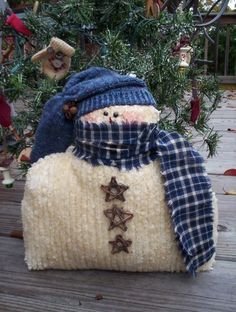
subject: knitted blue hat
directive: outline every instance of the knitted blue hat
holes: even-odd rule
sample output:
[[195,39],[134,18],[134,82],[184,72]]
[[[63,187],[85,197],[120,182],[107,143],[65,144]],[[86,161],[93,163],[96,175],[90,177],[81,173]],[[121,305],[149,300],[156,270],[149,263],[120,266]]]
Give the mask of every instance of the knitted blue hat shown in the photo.
[[64,88],[63,93],[65,102],[76,101],[78,112],[77,117],[80,117],[95,110],[114,105],[151,105],[156,106],[156,103],[151,93],[147,89],[147,87],[144,81],[135,77],[120,74],[114,71],[100,67],[93,67],[72,76]]

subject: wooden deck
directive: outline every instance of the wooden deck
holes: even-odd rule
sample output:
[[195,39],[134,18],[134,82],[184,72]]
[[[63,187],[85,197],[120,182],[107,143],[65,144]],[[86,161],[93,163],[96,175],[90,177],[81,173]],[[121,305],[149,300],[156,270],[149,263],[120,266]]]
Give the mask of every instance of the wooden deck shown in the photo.
[[[214,114],[211,121],[222,136],[218,156],[207,161],[207,167],[212,179],[215,191],[219,200],[219,236],[217,252],[217,260],[214,271],[199,274],[196,279],[186,274],[152,273],[130,273],[88,270],[89,271],[55,271],[51,270],[38,272],[29,272],[24,262],[24,255],[23,240],[14,237],[17,233],[12,231],[21,230],[20,203],[23,195],[24,181],[15,182],[14,189],[6,189],[0,186],[0,312],[10,311],[14,312],[37,311],[100,311],[104,312],[119,311],[133,311],[137,312],[152,311],[177,311],[181,312],[236,311],[236,196],[224,195],[223,187],[227,190],[232,189],[236,190],[236,177],[222,176],[225,169],[236,168],[236,133],[227,131],[228,128],[236,128],[236,92],[230,97],[228,92],[228,97],[223,98],[221,107]],[[96,295],[102,295],[103,299],[97,301]]]

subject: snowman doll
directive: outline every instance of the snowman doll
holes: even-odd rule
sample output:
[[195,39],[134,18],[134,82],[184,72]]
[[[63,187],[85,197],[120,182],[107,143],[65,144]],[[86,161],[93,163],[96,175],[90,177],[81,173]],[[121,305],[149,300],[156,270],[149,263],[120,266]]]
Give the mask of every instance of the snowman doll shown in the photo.
[[[32,166],[28,173],[22,205],[22,215],[24,231],[25,259],[29,269],[37,270],[48,269],[100,269],[130,271],[163,271],[176,272],[187,271],[194,275],[198,271],[211,269],[215,255],[217,215],[216,202],[209,178],[206,173],[203,159],[179,133],[169,133],[158,128],[159,113],[156,102],[143,81],[135,77],[120,74],[105,68],[92,67],[71,77],[65,86],[63,92],[56,95],[46,103],[36,134],[35,144],[31,156]],[[74,142],[73,150],[67,148]]]

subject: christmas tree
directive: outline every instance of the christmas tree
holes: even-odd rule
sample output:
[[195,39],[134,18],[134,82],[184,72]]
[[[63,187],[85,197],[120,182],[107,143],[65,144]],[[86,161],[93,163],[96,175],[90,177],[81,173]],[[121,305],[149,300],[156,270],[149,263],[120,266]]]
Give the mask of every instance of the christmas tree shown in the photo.
[[[161,112],[160,128],[179,132],[189,139],[196,133],[202,136],[202,142],[208,146],[209,156],[215,155],[218,138],[218,134],[208,124],[210,115],[216,108],[220,98],[217,83],[214,77],[204,77],[202,68],[197,61],[201,51],[192,12],[188,10],[183,12],[178,10],[170,13],[171,9],[163,12],[147,12],[144,0],[118,1],[61,0],[41,2],[37,10],[25,9],[24,24],[29,33],[25,34],[10,25],[6,25],[6,13],[2,13],[0,27],[3,39],[2,49],[6,52],[9,47],[9,43],[6,39],[14,35],[14,57],[2,57],[0,68],[0,91],[8,101],[19,101],[24,104],[25,109],[13,118],[13,123],[19,138],[7,146],[10,153],[17,156],[24,148],[33,144],[35,132],[44,106],[47,100],[62,89],[67,80],[73,73],[83,70],[90,66],[102,66],[110,68],[124,74],[134,74],[138,77],[144,79],[158,103],[158,108]],[[63,40],[76,49],[68,75],[59,81],[53,81],[40,72],[39,64],[31,62],[31,56],[49,44],[52,37],[57,37]],[[180,71],[179,52],[182,42],[190,44],[193,51],[190,66]],[[1,126],[0,140],[8,130]],[[193,97],[187,96],[192,91]],[[201,109],[199,117],[199,104]]]

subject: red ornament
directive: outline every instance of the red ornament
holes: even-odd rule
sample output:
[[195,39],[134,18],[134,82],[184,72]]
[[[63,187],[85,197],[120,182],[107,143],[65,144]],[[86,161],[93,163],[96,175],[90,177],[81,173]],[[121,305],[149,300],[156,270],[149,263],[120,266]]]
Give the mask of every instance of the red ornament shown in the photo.
[[190,45],[190,41],[189,37],[185,36],[183,36],[173,49],[173,55],[175,55],[179,53],[181,48],[186,46]]
[[30,158],[23,154],[20,158],[20,161],[23,162],[30,162]]
[[0,95],[0,125],[4,127],[8,127],[11,126],[12,122],[11,117],[11,109],[6,100],[4,96],[2,95]]
[[233,169],[229,169],[224,172],[224,175],[231,176],[236,176],[236,169],[232,168]]
[[191,116],[190,121],[193,123],[195,123],[197,120],[200,114],[200,100],[197,96],[196,98],[192,99],[190,103],[191,103]]
[[12,14],[7,18],[6,23],[9,25],[19,33],[25,36],[30,36],[31,34],[30,30],[26,27],[22,20],[15,14]]

